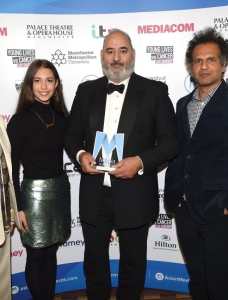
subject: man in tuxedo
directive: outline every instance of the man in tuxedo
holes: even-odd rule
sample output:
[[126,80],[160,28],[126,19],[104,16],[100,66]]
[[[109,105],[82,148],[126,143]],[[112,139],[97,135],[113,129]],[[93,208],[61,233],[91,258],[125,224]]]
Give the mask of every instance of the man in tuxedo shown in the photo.
[[[88,300],[106,300],[110,297],[111,287],[109,256],[109,245],[110,237],[113,227],[117,228],[119,237],[120,257],[117,296],[117,300],[139,300],[144,284],[146,268],[146,258],[148,227],[149,222],[157,218],[159,205],[158,198],[157,167],[179,154],[179,144],[175,116],[172,104],[168,96],[168,88],[164,83],[146,79],[134,73],[135,50],[133,49],[130,37],[123,31],[114,29],[104,40],[101,56],[102,69],[105,76],[96,80],[80,84],[77,91],[72,107],[68,126],[65,137],[65,147],[70,156],[80,164],[82,169],[80,186],[79,203],[80,215],[85,242],[84,269],[86,279]],[[112,166],[115,170],[100,170],[93,167],[96,163],[95,157],[92,156],[96,135],[104,132],[105,141],[98,154],[103,162]],[[121,158],[121,143],[116,141],[124,136],[123,153]],[[109,145],[112,151],[108,152]]]
[[194,34],[193,39],[189,42],[186,54],[186,63],[187,67],[197,83],[196,89],[190,94],[180,99],[177,104],[177,118],[179,135],[182,149],[180,155],[170,163],[166,173],[165,194],[165,202],[169,210],[175,213],[177,232],[187,263],[190,276],[189,288],[194,300],[224,300],[228,298],[227,290],[228,278],[228,170],[228,84],[222,79],[227,66],[228,56],[228,41],[223,38],[220,33],[209,27]]

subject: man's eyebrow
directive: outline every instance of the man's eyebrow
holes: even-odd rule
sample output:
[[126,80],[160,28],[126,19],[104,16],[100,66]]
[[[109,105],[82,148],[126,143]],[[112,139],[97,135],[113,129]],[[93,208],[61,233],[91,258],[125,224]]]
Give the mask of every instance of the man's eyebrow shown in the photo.
[[[113,49],[115,48],[110,47],[106,48],[105,51],[115,50]],[[121,47],[119,49],[123,50],[127,50],[129,49],[125,46]]]

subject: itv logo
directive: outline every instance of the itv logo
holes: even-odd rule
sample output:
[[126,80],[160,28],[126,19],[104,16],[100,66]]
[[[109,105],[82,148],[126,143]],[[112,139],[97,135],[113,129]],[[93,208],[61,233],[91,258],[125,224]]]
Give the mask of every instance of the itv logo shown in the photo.
[[96,39],[101,38],[105,38],[105,36],[109,34],[112,30],[112,28],[105,29],[102,25],[99,25],[98,30],[95,25],[92,25],[92,37]]
[[7,28],[5,27],[0,27],[0,36],[7,36]]

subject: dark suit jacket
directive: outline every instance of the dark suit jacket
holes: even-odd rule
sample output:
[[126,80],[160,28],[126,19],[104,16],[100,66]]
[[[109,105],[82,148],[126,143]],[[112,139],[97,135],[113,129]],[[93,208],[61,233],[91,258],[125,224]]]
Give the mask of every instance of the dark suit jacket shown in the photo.
[[[163,83],[146,79],[133,73],[131,76],[123,105],[118,128],[118,133],[125,133],[124,141],[123,158],[130,157],[138,155],[142,159],[144,167],[144,174],[141,176],[137,174],[134,178],[125,180],[116,178],[111,176],[112,193],[113,197],[116,222],[117,228],[133,228],[141,226],[157,217],[159,204],[158,199],[158,189],[156,168],[179,153],[179,143],[175,116],[172,104],[168,96],[168,87]],[[103,131],[103,127],[107,92],[106,87],[108,80],[105,76],[96,80],[83,83],[79,85],[72,107],[68,126],[65,137],[65,147],[70,156],[75,159],[77,152],[83,149],[93,154],[94,142],[96,131]],[[80,211],[80,217],[82,221],[95,225],[97,220],[103,184],[104,174],[92,175],[82,173],[81,177],[79,201]],[[156,145],[155,140],[159,140]]]
[[177,104],[177,118],[179,135],[182,149],[180,155],[170,163],[166,173],[165,190],[165,203],[168,209],[172,212],[176,210],[178,205],[183,200],[183,194],[185,194],[190,212],[193,219],[199,223],[206,224],[216,222],[223,218],[224,208],[228,206],[228,85],[223,81],[204,109],[191,138],[190,137],[190,131],[187,108],[188,103],[191,101],[194,91],[190,94],[180,99]]

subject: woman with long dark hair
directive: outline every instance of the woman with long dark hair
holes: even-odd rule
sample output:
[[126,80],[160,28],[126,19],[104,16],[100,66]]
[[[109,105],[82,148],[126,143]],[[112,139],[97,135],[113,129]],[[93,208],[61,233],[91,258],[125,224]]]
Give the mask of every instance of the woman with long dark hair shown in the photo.
[[[67,175],[63,170],[63,137],[67,122],[68,116],[68,112],[65,105],[59,76],[55,67],[50,61],[38,59],[31,63],[26,73],[22,86],[16,110],[9,123],[7,129],[12,149],[13,182],[14,182],[18,211],[21,227],[21,239],[26,248],[27,254],[27,259],[25,271],[25,275],[28,287],[32,295],[34,300],[54,300],[57,262],[56,257],[56,252],[58,248],[59,242],[67,238],[70,234],[71,226],[70,203],[70,186]],[[21,162],[23,166],[23,180],[20,188],[19,172]]]

